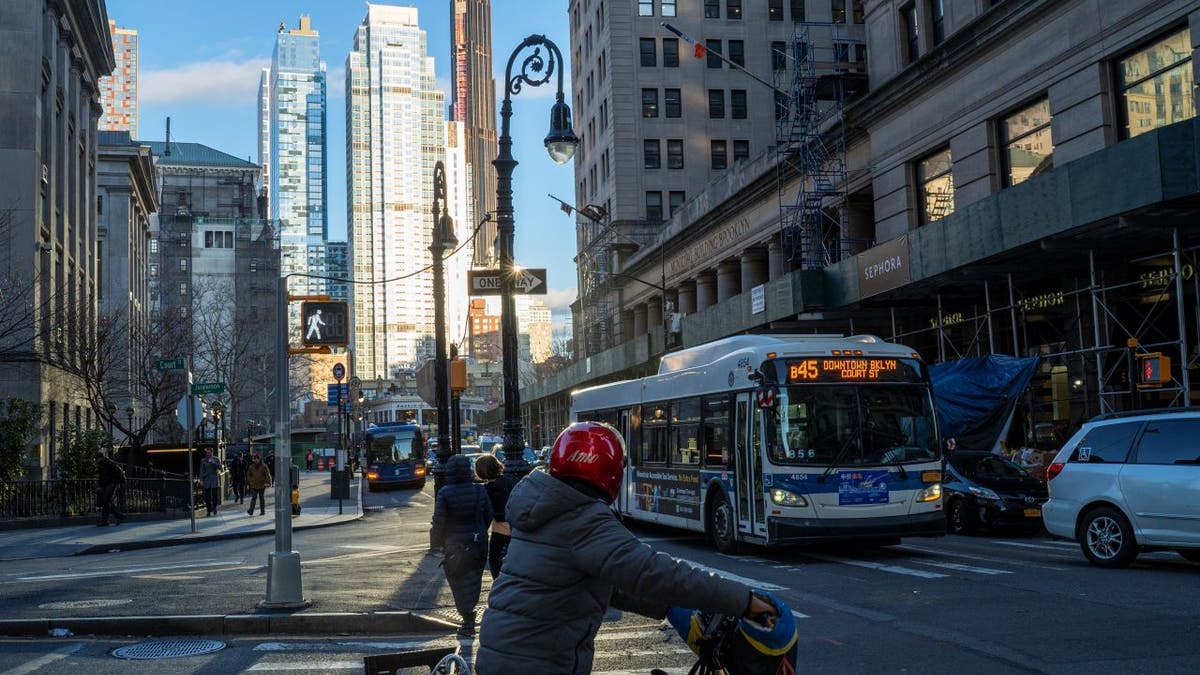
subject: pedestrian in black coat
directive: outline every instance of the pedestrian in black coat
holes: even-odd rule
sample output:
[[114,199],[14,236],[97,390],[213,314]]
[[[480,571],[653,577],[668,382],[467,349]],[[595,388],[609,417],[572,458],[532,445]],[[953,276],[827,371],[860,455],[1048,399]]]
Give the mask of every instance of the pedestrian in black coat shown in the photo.
[[431,549],[443,551],[443,567],[454,598],[456,607],[463,619],[459,634],[463,636],[474,636],[476,616],[475,608],[481,593],[483,567],[487,554],[487,529],[493,517],[491,504],[483,487],[474,482],[470,462],[465,456],[455,455],[448,460],[445,469],[445,484],[437,494],[431,530]]
[[119,491],[124,485],[125,479],[124,470],[102,452],[97,452],[95,456],[97,464],[99,493],[98,500],[102,513],[97,525],[103,527],[112,523],[118,525],[125,520],[125,515],[120,512],[118,503]]
[[244,454],[238,454],[231,464],[230,471],[232,488],[234,495],[235,503],[239,504],[244,503],[247,463]]
[[511,475],[504,475],[504,465],[494,455],[485,455],[477,459],[475,469],[479,478],[485,482],[485,489],[492,507],[493,515],[488,552],[488,566],[494,581],[498,577],[511,537],[511,529],[505,515],[506,504],[515,483]]

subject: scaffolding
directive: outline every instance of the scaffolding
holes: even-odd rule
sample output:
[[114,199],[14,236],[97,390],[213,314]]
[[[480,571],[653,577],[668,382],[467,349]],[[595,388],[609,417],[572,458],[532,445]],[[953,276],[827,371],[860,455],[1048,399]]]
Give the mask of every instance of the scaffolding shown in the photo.
[[[794,268],[820,269],[841,259],[850,247],[844,239],[842,225],[845,220],[847,180],[846,145],[841,123],[847,98],[846,79],[866,77],[858,71],[866,64],[851,61],[853,43],[842,35],[843,24],[810,22],[795,24],[788,55],[773,54],[773,60],[784,59],[792,67],[775,70],[775,101],[777,168],[777,185],[780,207],[781,245],[787,259]],[[799,191],[789,188],[790,180],[799,177]]]
[[615,237],[607,213],[603,213],[599,218],[577,211],[583,217],[577,219],[578,240],[586,243],[578,252],[576,261],[579,277],[579,303],[582,313],[580,328],[582,340],[577,339],[577,358],[587,357],[604,350],[607,345],[613,344],[611,334],[613,323],[612,243]]

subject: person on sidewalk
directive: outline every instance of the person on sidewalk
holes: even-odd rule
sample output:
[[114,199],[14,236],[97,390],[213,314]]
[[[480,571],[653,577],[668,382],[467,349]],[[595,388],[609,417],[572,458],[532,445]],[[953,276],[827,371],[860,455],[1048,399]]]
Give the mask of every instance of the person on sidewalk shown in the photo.
[[487,454],[478,458],[475,466],[476,474],[485,484],[485,489],[492,507],[493,516],[488,551],[488,567],[494,582],[500,572],[502,562],[506,554],[510,539],[511,529],[505,517],[505,509],[510,494],[515,483],[504,472],[504,465],[493,455]]
[[244,453],[239,453],[235,458],[231,464],[230,471],[231,482],[235,503],[240,504],[244,503],[246,484],[246,472],[248,468],[246,459]]
[[200,462],[199,475],[204,494],[206,516],[216,516],[219,501],[220,479],[222,468],[220,460],[214,456],[212,448],[207,448],[205,456]]
[[313,471],[314,460],[314,456],[313,452],[310,448],[305,455],[306,465],[306,469],[309,473]]
[[625,454],[624,441],[615,429],[604,423],[584,422],[570,425],[557,438],[551,452],[547,473],[532,472],[515,485],[505,510],[513,534],[502,573],[492,587],[480,629],[480,647],[475,666],[477,675],[576,673],[591,673],[594,639],[609,605],[657,619],[665,618],[669,606],[687,607],[711,613],[748,617],[773,628],[780,610],[746,585],[705,572],[656,551],[621,525],[611,507],[621,487]]
[[454,597],[456,607],[462,618],[462,624],[458,632],[461,637],[470,637],[475,635],[476,608],[481,593],[483,569],[487,554],[487,529],[493,517],[491,504],[483,487],[473,482],[470,461],[463,455],[453,455],[445,465],[445,485],[437,492],[430,536],[432,550],[442,550],[444,572]]
[[101,508],[101,515],[96,526],[106,526],[110,524],[120,525],[125,519],[125,515],[119,509],[118,500],[120,496],[120,491],[125,482],[125,475],[123,469],[102,452],[97,452],[95,456],[98,472],[98,501]]
[[261,456],[256,453],[252,457],[251,463],[246,471],[246,483],[251,495],[250,507],[247,511],[248,515],[252,515],[256,504],[258,504],[261,516],[265,514],[265,491],[272,481],[272,477],[269,469],[263,462]]

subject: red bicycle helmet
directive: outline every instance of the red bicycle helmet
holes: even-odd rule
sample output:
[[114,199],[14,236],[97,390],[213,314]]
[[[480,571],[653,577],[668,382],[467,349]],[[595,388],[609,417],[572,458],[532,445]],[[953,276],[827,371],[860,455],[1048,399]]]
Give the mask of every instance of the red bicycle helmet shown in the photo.
[[617,497],[622,479],[625,451],[625,444],[619,432],[610,425],[599,422],[580,422],[569,425],[557,438],[550,453],[548,473],[555,477],[579,479],[600,488],[614,501]]

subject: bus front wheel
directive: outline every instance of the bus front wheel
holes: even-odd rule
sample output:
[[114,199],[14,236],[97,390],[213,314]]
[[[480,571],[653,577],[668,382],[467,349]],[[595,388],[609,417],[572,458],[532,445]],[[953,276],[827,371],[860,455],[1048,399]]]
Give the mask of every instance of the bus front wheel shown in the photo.
[[716,549],[722,553],[736,554],[739,548],[736,531],[736,520],[732,506],[724,492],[716,491],[710,504],[708,521],[709,535]]

